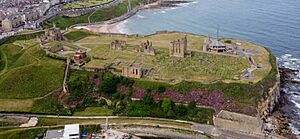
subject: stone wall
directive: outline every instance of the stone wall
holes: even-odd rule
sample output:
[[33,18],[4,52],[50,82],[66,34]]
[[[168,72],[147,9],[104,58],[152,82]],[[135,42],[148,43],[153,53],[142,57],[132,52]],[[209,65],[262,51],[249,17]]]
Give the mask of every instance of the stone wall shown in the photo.
[[215,116],[213,118],[214,125],[221,128],[235,130],[240,131],[251,134],[261,134],[262,124],[262,123],[259,117],[254,117],[243,114],[222,110]]

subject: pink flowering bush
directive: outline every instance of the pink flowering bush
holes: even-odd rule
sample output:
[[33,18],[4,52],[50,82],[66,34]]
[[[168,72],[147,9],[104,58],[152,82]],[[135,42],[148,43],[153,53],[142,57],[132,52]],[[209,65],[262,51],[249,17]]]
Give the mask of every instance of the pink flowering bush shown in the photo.
[[129,88],[123,85],[122,86],[118,86],[117,88],[117,92],[118,92],[125,95],[129,95]]
[[97,77],[89,77],[89,81],[96,85],[99,85],[101,83],[101,79]]
[[142,98],[146,92],[146,90],[135,86],[133,88],[135,93],[132,98],[141,99],[142,99]]

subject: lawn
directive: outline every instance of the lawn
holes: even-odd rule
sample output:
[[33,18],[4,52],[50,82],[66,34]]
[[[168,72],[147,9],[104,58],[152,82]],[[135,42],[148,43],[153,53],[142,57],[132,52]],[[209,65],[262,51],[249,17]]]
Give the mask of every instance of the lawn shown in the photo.
[[0,111],[3,112],[26,112],[30,111],[31,108],[34,102],[32,99],[0,99]]
[[[48,28],[52,26],[54,24],[58,27],[62,29],[64,29],[73,25],[81,23],[89,23],[88,18],[90,15],[90,19],[91,23],[99,22],[109,20],[120,16],[126,13],[127,12],[128,2],[129,1],[124,1],[120,4],[109,8],[100,9],[95,12],[93,12],[83,15],[77,17],[73,17],[57,16],[53,18],[50,22],[44,24],[43,26],[44,28]],[[138,6],[139,5],[139,1],[137,0],[132,0],[131,2],[132,6],[131,7],[133,8]]]
[[[266,64],[266,68],[259,74],[254,74],[258,76],[254,79],[234,80],[235,77],[239,77],[246,69],[250,67],[246,57],[242,57],[228,56],[224,55],[207,53],[202,51],[203,42],[207,37],[192,34],[188,34],[188,50],[193,51],[193,56],[182,59],[169,56],[168,52],[169,43],[174,40],[183,38],[185,34],[176,32],[170,33],[163,33],[147,36],[142,36],[108,35],[103,34],[98,36],[92,36],[86,37],[77,41],[74,44],[83,46],[92,50],[88,54],[95,58],[85,66],[88,67],[101,67],[115,63],[115,65],[111,67],[120,71],[123,66],[128,66],[134,63],[139,63],[142,68],[151,69],[151,72],[144,78],[161,81],[174,81],[178,83],[183,80],[190,81],[195,81],[205,83],[220,81],[229,82],[240,82],[244,83],[253,82],[257,82],[267,75],[270,70],[268,60],[268,52],[263,48],[253,44],[251,49],[258,49],[264,52],[263,58],[256,57]],[[157,49],[157,55],[155,56],[144,55],[143,53],[138,53],[133,51],[135,47],[139,45],[141,42],[145,42],[148,40],[153,42],[153,46]],[[127,42],[127,45],[123,51],[113,50],[110,49],[110,43],[114,40],[123,40]],[[246,45],[250,47],[250,44]]]
[[76,2],[69,4],[63,6],[63,9],[71,9],[80,8],[84,8],[96,6],[108,3],[112,1],[113,0],[90,0],[88,1],[80,2]]
[[113,115],[113,111],[110,109],[102,107],[88,107],[83,111],[74,112],[73,116],[74,115],[75,116],[111,116]]
[[23,99],[34,98],[43,96],[60,87],[63,78],[64,70],[65,65],[63,61],[60,61],[47,57],[44,52],[40,48],[35,38],[30,40],[19,40],[9,43],[4,44],[0,46],[1,57],[4,62],[4,67],[0,72],[0,99]]
[[91,35],[91,34],[85,31],[78,30],[74,30],[76,31],[69,32],[65,34],[64,33],[64,37],[68,39],[68,40],[75,41]]

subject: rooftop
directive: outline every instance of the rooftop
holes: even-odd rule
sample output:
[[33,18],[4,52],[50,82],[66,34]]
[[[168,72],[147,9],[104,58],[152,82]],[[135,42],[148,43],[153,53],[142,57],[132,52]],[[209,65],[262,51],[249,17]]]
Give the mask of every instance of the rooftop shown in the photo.
[[221,42],[216,39],[209,39],[209,44],[207,45],[212,46],[225,46],[225,44]]

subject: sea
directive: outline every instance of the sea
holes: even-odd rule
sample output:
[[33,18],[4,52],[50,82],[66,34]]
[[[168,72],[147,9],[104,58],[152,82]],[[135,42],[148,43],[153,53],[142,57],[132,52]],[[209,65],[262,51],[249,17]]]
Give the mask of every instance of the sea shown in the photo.
[[[279,65],[283,67],[300,70],[300,0],[191,0],[190,3],[181,4],[177,7],[156,9],[141,10],[135,15],[128,19],[123,21],[112,29],[111,32],[133,34],[151,34],[160,31],[181,31],[216,37],[217,35],[220,37],[242,39],[268,48],[276,55]],[[290,127],[294,133],[300,138],[300,84],[292,84],[285,89],[288,100],[286,109],[284,110],[291,120]],[[300,73],[295,73],[297,74],[293,79],[300,81]],[[220,33],[216,33],[218,29]]]

